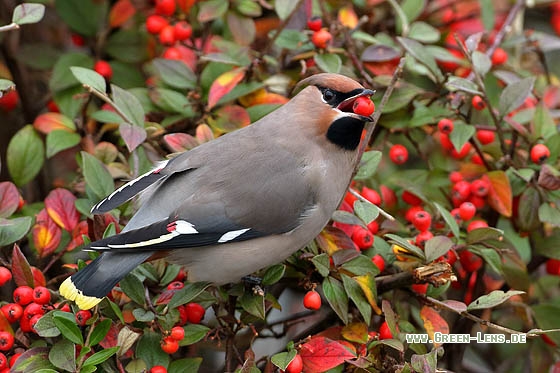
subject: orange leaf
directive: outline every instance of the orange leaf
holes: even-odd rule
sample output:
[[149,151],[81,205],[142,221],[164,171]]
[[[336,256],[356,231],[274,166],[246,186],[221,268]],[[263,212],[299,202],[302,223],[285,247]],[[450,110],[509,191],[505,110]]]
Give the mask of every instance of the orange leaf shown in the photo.
[[284,104],[289,101],[289,99],[279,94],[268,92],[263,88],[244,96],[239,99],[240,102],[243,106],[248,107],[264,104]]
[[84,242],[83,235],[88,235],[89,230],[87,221],[83,220],[85,221],[80,221],[77,226],[73,229],[72,234],[72,239],[65,249],[66,251],[70,251],[83,244]]
[[214,139],[214,136],[212,131],[209,126],[205,124],[198,125],[195,131],[195,136],[199,143],[201,144],[210,141]]
[[49,194],[45,199],[45,207],[48,214],[55,223],[62,228],[68,231],[72,231],[78,224],[80,216],[74,204],[76,198],[69,190],[58,188],[49,193]]
[[130,0],[118,0],[111,9],[109,16],[109,22],[110,26],[114,28],[122,26],[126,22],[132,17],[133,17],[136,12],[136,10],[132,4]]
[[369,337],[368,334],[368,327],[365,323],[361,322],[355,322],[345,326],[342,330],[342,336],[347,340],[352,342],[361,343],[366,343]]
[[30,266],[27,260],[18,245],[14,244],[12,255],[12,268],[11,268],[14,281],[17,286],[23,286],[27,285],[33,288],[35,287],[33,274]]
[[358,25],[358,17],[351,4],[340,9],[338,15],[338,19],[342,25],[348,28],[353,29]]
[[[428,306],[423,306],[420,312],[420,315],[424,323],[424,326],[431,340],[434,340],[434,333],[437,332],[444,334],[449,334],[449,327],[447,323],[436,310]],[[442,344],[433,342],[435,347],[438,347]]]
[[303,344],[299,352],[302,358],[304,366],[303,370],[307,373],[317,373],[324,372],[341,364],[348,360],[357,357],[339,342],[322,337],[315,337],[310,339],[307,343]]
[[39,212],[36,218],[36,223],[33,228],[32,231],[33,242],[38,253],[41,258],[48,256],[54,252],[60,243],[62,232],[53,219],[51,219],[45,208]]
[[33,124],[36,130],[44,134],[47,134],[54,130],[64,130],[70,132],[75,132],[75,126],[71,119],[60,113],[49,112],[49,113],[42,114],[36,117]]
[[512,192],[509,180],[504,171],[492,171],[482,177],[485,178],[490,182],[491,187],[489,188],[488,199],[489,205],[496,211],[506,217],[511,217],[512,213],[512,200],[513,202]]
[[208,109],[212,109],[216,105],[220,99],[228,93],[244,78],[245,74],[245,68],[238,68],[233,70],[226,72],[220,75],[212,84],[209,91],[208,100]]

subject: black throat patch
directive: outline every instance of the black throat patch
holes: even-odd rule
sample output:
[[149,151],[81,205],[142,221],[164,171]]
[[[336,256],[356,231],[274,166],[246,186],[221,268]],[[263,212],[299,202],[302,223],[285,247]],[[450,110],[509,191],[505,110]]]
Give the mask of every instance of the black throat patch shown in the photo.
[[364,122],[358,119],[350,117],[343,117],[334,121],[327,130],[326,136],[329,141],[346,150],[355,150],[359,144],[364,126]]

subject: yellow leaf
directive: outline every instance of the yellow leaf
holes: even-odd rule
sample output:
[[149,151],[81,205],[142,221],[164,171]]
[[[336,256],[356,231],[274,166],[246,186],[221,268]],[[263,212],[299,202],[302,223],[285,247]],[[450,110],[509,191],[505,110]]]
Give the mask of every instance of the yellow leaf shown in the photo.
[[352,278],[358,283],[370,305],[375,312],[379,315],[382,314],[382,310],[378,306],[376,302],[377,293],[375,281],[374,276],[370,273],[365,274],[367,275],[357,276]]
[[358,17],[351,4],[340,9],[338,15],[338,19],[342,25],[351,29],[354,29],[358,24]]
[[341,334],[347,340],[351,342],[362,343],[366,343],[369,337],[368,334],[368,328],[366,324],[362,322],[355,322],[343,327]]

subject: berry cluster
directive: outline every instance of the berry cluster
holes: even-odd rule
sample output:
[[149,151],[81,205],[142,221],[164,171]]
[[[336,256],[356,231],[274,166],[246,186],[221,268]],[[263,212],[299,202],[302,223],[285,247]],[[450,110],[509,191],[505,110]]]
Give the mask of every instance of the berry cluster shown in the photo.
[[192,37],[193,31],[191,25],[186,21],[176,17],[176,12],[177,8],[175,0],[157,0],[155,8],[155,14],[148,16],[146,20],[146,30],[151,34],[155,36],[161,45],[168,47],[164,52],[163,57],[169,59],[181,59],[182,55],[181,51],[175,47],[177,44],[188,40]]

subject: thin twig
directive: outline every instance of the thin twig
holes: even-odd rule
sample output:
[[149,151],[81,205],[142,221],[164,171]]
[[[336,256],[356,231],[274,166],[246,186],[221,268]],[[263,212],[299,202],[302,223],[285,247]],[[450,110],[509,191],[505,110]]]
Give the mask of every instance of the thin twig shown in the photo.
[[19,29],[21,27],[19,25],[15,23],[12,23],[4,26],[0,26],[0,32],[4,32],[8,31],[15,30]]
[[115,110],[117,114],[123,118],[127,123],[133,123],[130,118],[128,118],[126,114],[117,106],[115,104],[108,96],[86,84],[83,84],[84,88],[90,93],[99,98],[103,101],[108,104]]
[[[368,200],[359,193],[358,191],[351,187],[349,187],[348,190],[351,194],[358,198],[360,201],[368,203],[374,205],[371,201]],[[379,213],[389,220],[394,221],[395,219],[394,217],[385,211],[380,207],[376,205],[375,205],[379,211]]]

